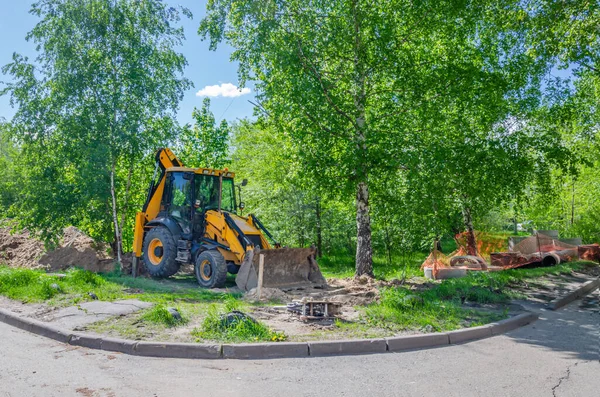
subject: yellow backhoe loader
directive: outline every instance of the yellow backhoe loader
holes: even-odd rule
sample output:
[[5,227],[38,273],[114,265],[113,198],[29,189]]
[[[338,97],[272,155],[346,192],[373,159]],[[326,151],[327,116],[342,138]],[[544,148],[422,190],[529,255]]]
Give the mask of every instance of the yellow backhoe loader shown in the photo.
[[203,168],[186,168],[170,149],[164,148],[156,153],[156,167],[142,211],[136,214],[133,249],[134,253],[134,273],[140,258],[151,277],[168,277],[175,274],[182,264],[193,264],[198,282],[202,287],[213,288],[224,286],[228,273],[237,274],[236,283],[240,289],[246,291],[256,287],[258,281],[259,257],[264,256],[263,287],[279,288],[312,285],[322,285],[326,283],[315,260],[315,248],[280,248],[269,232],[254,215],[243,216],[237,215],[237,210],[244,208],[243,202],[238,202],[235,192],[234,174],[226,169],[222,170]]

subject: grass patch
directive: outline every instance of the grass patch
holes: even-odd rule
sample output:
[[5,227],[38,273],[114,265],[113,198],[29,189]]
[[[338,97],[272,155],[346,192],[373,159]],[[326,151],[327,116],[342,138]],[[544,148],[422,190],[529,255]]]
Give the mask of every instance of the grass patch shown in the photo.
[[[385,280],[409,278],[419,276],[423,276],[420,266],[425,259],[427,254],[419,252],[415,252],[402,255],[395,255],[390,258],[382,256],[374,256],[373,263],[374,274],[377,279]],[[322,273],[327,278],[346,278],[353,277],[355,272],[355,257],[351,255],[334,255],[324,256],[317,260]]]
[[49,299],[60,293],[62,289],[58,281],[44,276],[42,272],[35,271],[30,269],[10,269],[7,267],[0,267],[0,294],[4,295],[12,299],[17,299],[27,301],[40,301]]
[[176,308],[180,315],[180,318],[178,318],[172,314],[164,304],[158,304],[142,313],[141,320],[157,324],[161,324],[167,327],[174,327],[174,326],[186,324],[189,320],[185,314],[178,308]]
[[0,266],[0,294],[9,298],[26,302],[46,302],[53,306],[68,306],[81,303],[93,299],[87,294],[94,293],[99,300],[110,301],[124,299],[138,299],[150,302],[163,304],[181,302],[199,303],[204,302],[221,302],[228,298],[238,298],[240,294],[222,293],[200,288],[197,284],[170,280],[156,280],[127,277],[118,277],[114,275],[102,275],[75,268],[70,269],[62,276],[46,273],[42,270],[38,270]]
[[505,318],[507,314],[489,313],[461,307],[460,301],[439,299],[425,293],[418,293],[401,288],[387,288],[382,291],[380,303],[369,306],[366,311],[366,323],[385,328],[407,330],[419,330],[428,332],[453,330],[464,327],[476,326]]
[[523,297],[518,293],[512,291],[510,287],[515,287],[523,284],[530,280],[548,275],[568,274],[592,264],[588,262],[574,262],[551,267],[527,269],[516,269],[498,272],[470,272],[467,277],[455,279],[444,280],[430,289],[422,291],[412,291],[404,287],[383,289],[380,302],[369,306],[366,310],[366,321],[381,327],[389,327],[399,329],[415,329],[431,331],[442,331],[451,330],[467,326],[476,326],[505,318],[507,314],[489,313],[462,307],[465,302],[481,304],[497,304],[506,303],[511,299]]
[[[221,308],[214,304],[209,307],[208,312],[202,323],[201,327],[195,328],[192,332],[192,336],[196,337],[199,342],[201,339],[225,342],[243,342],[266,341],[282,341],[287,338],[285,334],[280,332],[275,332],[262,323],[249,317],[242,312],[239,302],[233,299],[227,299]],[[234,315],[227,315],[234,312]]]

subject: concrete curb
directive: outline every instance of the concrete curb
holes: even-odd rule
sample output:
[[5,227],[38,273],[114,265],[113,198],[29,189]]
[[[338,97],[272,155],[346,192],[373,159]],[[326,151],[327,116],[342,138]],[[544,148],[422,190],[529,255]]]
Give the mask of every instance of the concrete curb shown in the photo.
[[446,346],[450,344],[448,333],[429,333],[431,334],[402,336],[389,338],[386,338],[387,345],[390,352],[397,352],[411,350],[417,350],[429,348]]
[[368,354],[379,353],[383,353],[387,351],[387,343],[385,339],[365,339],[361,340],[343,340],[335,341],[313,342],[308,342],[309,352],[309,356],[347,355]]
[[475,327],[448,332],[450,344],[457,344],[490,337],[492,336],[492,326],[490,325],[481,326]]
[[596,289],[600,287],[600,278],[585,283],[580,287],[566,295],[562,297],[555,299],[548,303],[547,307],[551,310],[556,310],[574,301],[587,295],[592,292]]
[[232,359],[263,359],[280,358],[307,357],[309,354],[309,347],[308,343],[282,342],[276,342],[274,343],[238,344],[226,344],[222,345],[223,358]]
[[500,335],[515,329],[522,327],[538,320],[539,315],[530,312],[526,312],[510,318],[493,323],[488,324],[491,328],[492,332],[492,336]]
[[241,344],[200,344],[132,341],[59,329],[50,324],[22,316],[16,313],[0,308],[0,321],[17,328],[72,345],[113,352],[150,357],[200,359],[258,359],[289,358],[343,355],[356,355],[417,350],[447,346],[490,337],[524,326],[538,319],[538,315],[527,312],[496,323],[444,333],[435,333],[419,335],[412,335],[379,339],[345,340],[313,342],[292,342]]

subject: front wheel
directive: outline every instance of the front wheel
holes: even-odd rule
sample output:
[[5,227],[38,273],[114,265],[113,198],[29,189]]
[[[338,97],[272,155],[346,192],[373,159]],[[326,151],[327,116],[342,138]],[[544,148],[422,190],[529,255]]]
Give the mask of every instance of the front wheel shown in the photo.
[[222,254],[216,250],[208,250],[199,254],[195,262],[195,275],[200,286],[207,288],[219,288],[225,285],[227,274],[227,264]]

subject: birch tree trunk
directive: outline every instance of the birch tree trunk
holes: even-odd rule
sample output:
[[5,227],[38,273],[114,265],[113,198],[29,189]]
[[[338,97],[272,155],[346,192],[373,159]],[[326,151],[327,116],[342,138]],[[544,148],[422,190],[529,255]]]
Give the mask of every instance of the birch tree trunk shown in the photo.
[[357,227],[356,270],[355,276],[367,275],[373,276],[372,256],[371,225],[369,210],[368,169],[368,150],[366,140],[366,79],[363,58],[363,50],[361,20],[358,2],[354,0],[353,5],[355,42],[354,47],[354,83],[355,87],[354,104],[356,112],[355,129],[358,159],[357,176],[359,182],[357,186],[356,205],[357,213],[356,217]]
[[115,171],[116,165],[113,159],[110,176],[110,186],[112,201],[112,207],[114,227],[115,235],[117,260],[122,269],[122,261],[121,254],[122,250],[120,230],[119,226],[117,210],[117,204],[115,190]]
[[120,240],[121,248],[123,245],[122,236],[122,232],[124,229],[125,222],[126,220],[129,203],[130,192],[131,184],[134,162],[132,161],[129,168],[128,173],[128,177],[127,177],[125,193],[119,228],[120,234]]
[[356,218],[357,226],[356,270],[356,276],[366,275],[373,276],[372,258],[371,225],[369,211],[369,197],[368,186],[366,182],[359,182],[357,189],[357,195],[356,200],[357,214]]

